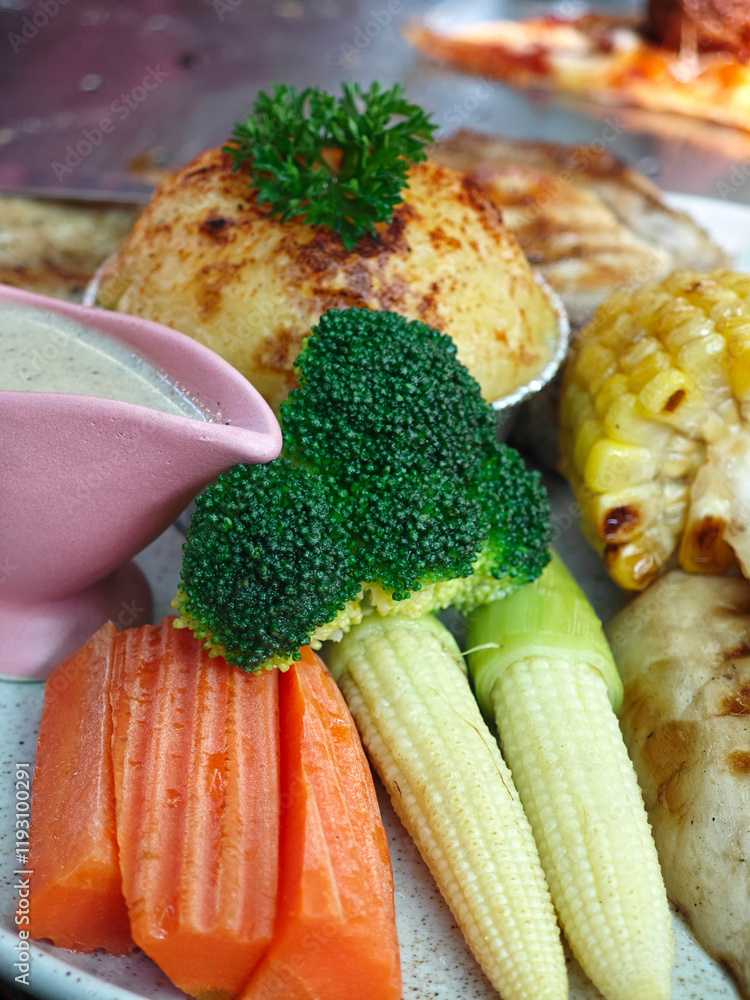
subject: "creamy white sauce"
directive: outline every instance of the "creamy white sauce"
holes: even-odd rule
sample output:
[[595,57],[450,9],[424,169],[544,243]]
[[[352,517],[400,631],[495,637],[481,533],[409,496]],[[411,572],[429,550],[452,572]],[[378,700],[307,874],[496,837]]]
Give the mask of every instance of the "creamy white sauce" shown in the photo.
[[127,345],[58,314],[44,312],[30,306],[0,303],[0,390],[21,390],[48,393],[68,393],[124,401],[168,413],[203,420],[212,419],[179,388],[148,362],[133,352]]

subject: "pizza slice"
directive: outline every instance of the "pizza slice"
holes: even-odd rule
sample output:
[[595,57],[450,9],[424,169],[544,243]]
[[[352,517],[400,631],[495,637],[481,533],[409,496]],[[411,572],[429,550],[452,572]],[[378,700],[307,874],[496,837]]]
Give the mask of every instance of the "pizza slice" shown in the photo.
[[720,6],[733,0],[668,0],[674,9],[672,18],[650,18],[642,27],[638,20],[600,14],[587,14],[573,19],[553,15],[519,21],[497,21],[462,25],[442,32],[425,23],[408,25],[405,36],[424,54],[461,68],[515,85],[565,91],[614,105],[632,105],[660,112],[675,112],[750,131],[750,61],[750,51],[736,40],[750,37],[750,10],[745,11],[746,34],[735,21],[726,48],[720,48],[715,22],[688,17],[687,6]]

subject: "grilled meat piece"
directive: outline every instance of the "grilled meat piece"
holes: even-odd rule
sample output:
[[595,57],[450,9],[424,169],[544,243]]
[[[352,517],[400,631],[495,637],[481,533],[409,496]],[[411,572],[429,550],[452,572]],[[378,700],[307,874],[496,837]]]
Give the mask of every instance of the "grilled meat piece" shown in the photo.
[[620,724],[643,791],[668,893],[684,914],[704,948],[734,973],[744,997],[750,996],[750,581],[740,579],[696,576],[674,571],[661,578],[614,618],[606,629],[626,690]]
[[646,36],[658,45],[678,51],[728,51],[745,61],[750,57],[750,10],[746,0],[649,0]]
[[591,147],[509,139],[463,131],[436,146],[431,155],[440,162],[467,173],[502,210],[504,222],[518,240],[534,268],[540,272],[563,299],[574,329],[588,322],[597,306],[619,287],[631,287],[661,279],[679,267],[708,270],[728,264],[725,254],[686,214],[673,210],[663,202],[660,191],[643,175],[629,168],[609,151]]

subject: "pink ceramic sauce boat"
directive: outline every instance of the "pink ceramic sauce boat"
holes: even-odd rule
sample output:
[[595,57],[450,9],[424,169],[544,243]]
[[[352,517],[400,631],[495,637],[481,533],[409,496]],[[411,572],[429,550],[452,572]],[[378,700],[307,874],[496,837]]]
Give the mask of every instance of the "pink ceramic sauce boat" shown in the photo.
[[130,559],[163,531],[207,483],[237,462],[260,463],[275,458],[281,447],[281,432],[272,411],[251,384],[214,352],[170,328],[124,314],[80,306],[0,285],[0,311],[6,303],[30,306],[71,319],[128,346],[186,392],[217,423],[166,413],[129,403],[72,394],[0,390],[0,676],[16,679],[42,679],[109,618],[125,626],[148,620],[151,597],[146,580]]

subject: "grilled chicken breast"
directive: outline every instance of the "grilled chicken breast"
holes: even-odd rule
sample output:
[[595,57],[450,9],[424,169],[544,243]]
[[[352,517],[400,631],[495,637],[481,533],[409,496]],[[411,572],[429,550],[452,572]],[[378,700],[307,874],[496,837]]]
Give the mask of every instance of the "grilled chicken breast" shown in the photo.
[[750,996],[750,580],[702,576],[673,571],[656,582],[614,618],[606,630],[626,688],[621,726],[643,790],[668,893],[689,920],[703,948],[734,972],[744,997]]
[[454,337],[460,358],[477,378],[487,399],[498,400],[539,373],[549,359],[557,336],[558,317],[536,281],[519,245],[503,224],[499,210],[473,180],[431,160],[411,168],[408,187],[390,225],[379,225],[376,235],[365,237],[349,252],[334,232],[294,220],[281,224],[257,203],[246,171],[233,172],[231,158],[219,149],[207,152],[164,182],[138,221],[130,237],[104,270],[97,298],[100,305],[163,322],[213,348],[247,376],[275,408],[295,384],[294,361],[311,326],[327,308],[366,307],[391,310],[427,323]]
[[593,147],[513,140],[463,131],[432,149],[432,155],[440,162],[468,173],[502,211],[505,224],[514,233],[531,263],[561,296],[574,327],[585,325],[598,305],[615,289],[659,280],[681,266],[705,271],[729,263],[725,254],[689,216],[666,207],[659,191],[645,176],[629,168],[609,152]]

